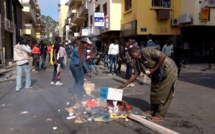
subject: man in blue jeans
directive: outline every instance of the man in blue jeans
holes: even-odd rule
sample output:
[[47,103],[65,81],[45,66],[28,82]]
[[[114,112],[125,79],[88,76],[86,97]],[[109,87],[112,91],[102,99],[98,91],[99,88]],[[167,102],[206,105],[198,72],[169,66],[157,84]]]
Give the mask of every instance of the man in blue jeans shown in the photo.
[[21,90],[22,88],[21,80],[22,74],[23,69],[25,72],[26,81],[25,84],[25,88],[33,88],[31,87],[31,83],[30,66],[28,61],[29,59],[29,54],[31,53],[31,49],[30,46],[27,45],[27,43],[26,39],[25,39],[21,37],[20,38],[18,44],[17,43],[14,47],[14,61],[16,61],[17,71],[16,86],[16,90],[17,92]]
[[[110,56],[110,71],[109,75],[116,75],[117,71],[116,69],[116,65],[118,60],[119,48],[118,41],[119,40],[115,39],[114,43],[110,44],[108,52],[109,58]],[[112,73],[112,66],[114,63],[114,73]]]

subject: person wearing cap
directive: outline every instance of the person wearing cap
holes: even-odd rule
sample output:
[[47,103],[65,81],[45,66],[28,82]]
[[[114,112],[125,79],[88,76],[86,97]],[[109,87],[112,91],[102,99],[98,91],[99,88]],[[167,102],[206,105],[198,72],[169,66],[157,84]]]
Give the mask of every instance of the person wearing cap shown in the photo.
[[85,37],[81,39],[81,43],[80,41],[77,48],[76,46],[70,55],[70,60],[71,58],[70,64],[70,68],[72,75],[74,79],[74,83],[72,88],[72,92],[75,99],[77,105],[80,105],[80,103],[84,98],[86,95],[86,93],[83,86],[84,84],[84,78],[83,67],[84,67],[88,76],[88,77],[92,77],[92,75],[87,65],[86,60],[86,50],[89,45],[92,44],[88,37]]

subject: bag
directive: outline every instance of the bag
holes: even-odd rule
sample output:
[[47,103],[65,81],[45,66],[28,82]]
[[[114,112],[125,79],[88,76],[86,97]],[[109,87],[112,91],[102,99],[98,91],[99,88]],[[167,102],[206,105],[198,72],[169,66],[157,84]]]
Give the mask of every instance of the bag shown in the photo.
[[166,70],[165,70],[163,65],[161,65],[159,69],[152,75],[152,79],[153,79],[157,80],[155,81],[159,83],[163,81],[167,78],[167,74]]

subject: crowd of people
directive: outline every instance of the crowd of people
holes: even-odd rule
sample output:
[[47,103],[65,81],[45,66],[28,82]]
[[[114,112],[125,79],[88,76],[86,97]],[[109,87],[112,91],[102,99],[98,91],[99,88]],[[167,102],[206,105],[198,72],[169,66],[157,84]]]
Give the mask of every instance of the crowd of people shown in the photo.
[[[176,59],[173,43],[170,39],[162,48],[158,40],[152,41],[152,34],[148,34],[146,42],[142,41],[139,45],[134,39],[129,39],[124,45],[120,45],[118,40],[116,38],[111,44],[104,43],[102,56],[103,60],[104,70],[108,70],[108,76],[122,74],[121,69],[122,64],[126,65],[125,79],[127,79],[126,83],[118,87],[120,89],[127,87],[134,87],[134,80],[139,76],[143,76],[142,84],[149,84],[147,78],[151,78],[151,92],[150,99],[151,105],[150,110],[143,113],[146,116],[153,121],[159,121],[164,119],[169,108],[172,99],[175,93],[175,84],[177,80],[178,72],[180,72],[180,67],[181,61]],[[31,63],[28,58],[33,57],[32,66],[33,64],[35,72],[46,69],[46,57],[49,56],[49,61],[50,65],[53,65],[53,76],[50,84],[60,86],[64,84],[61,81],[61,68],[65,68],[67,57],[70,58],[69,68],[71,72],[74,82],[71,91],[72,95],[76,102],[76,106],[81,104],[82,101],[89,99],[84,89],[84,78],[85,74],[91,78],[92,74],[99,75],[99,69],[97,65],[97,47],[95,43],[87,37],[83,37],[80,41],[74,41],[70,44],[62,43],[61,38],[56,36],[54,45],[50,44],[45,44],[42,40],[40,43],[34,42],[32,47],[29,38],[20,38],[17,44],[14,48],[14,61],[16,61],[17,68],[16,91],[20,91],[22,89],[21,80],[22,71],[25,70],[26,79],[25,88],[31,88]]]

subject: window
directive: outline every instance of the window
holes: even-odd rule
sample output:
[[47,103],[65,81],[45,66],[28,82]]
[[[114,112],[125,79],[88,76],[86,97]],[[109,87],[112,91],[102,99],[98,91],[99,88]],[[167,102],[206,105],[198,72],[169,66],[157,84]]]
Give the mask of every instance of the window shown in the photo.
[[215,0],[208,0],[208,5],[211,6],[215,6]]
[[100,5],[97,5],[96,9],[95,7],[95,12],[100,12]]
[[170,8],[170,1],[172,0],[152,0],[152,6],[155,7],[159,7]]
[[103,6],[104,17],[105,16],[107,15],[107,4],[106,2]]
[[132,0],[126,0],[124,1],[125,3],[125,11],[127,11],[131,9],[132,7]]

